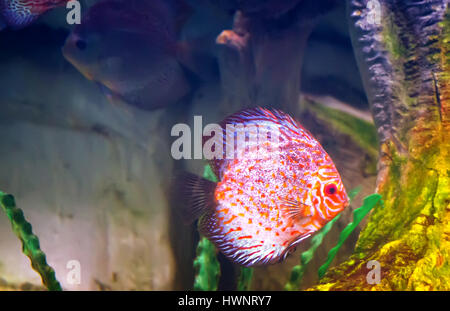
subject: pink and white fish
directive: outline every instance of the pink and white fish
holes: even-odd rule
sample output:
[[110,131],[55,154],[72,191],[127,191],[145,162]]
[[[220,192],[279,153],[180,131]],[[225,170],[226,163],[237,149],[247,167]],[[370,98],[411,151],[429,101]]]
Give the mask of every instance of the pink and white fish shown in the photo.
[[[269,127],[278,131],[279,139],[266,142],[277,152],[276,156],[263,157],[255,156],[262,144],[248,144],[244,151],[232,159],[213,159],[210,164],[220,181],[215,183],[194,175],[188,175],[185,181],[186,209],[184,214],[187,220],[199,218],[199,232],[212,241],[221,252],[232,261],[244,266],[250,266],[272,264],[283,260],[293,251],[296,246],[330,221],[348,205],[349,200],[340,176],[332,160],[315,138],[290,116],[280,111],[257,108],[242,111],[227,118],[220,124],[224,132],[227,124],[248,126],[252,125]],[[227,141],[224,147],[231,145]]]

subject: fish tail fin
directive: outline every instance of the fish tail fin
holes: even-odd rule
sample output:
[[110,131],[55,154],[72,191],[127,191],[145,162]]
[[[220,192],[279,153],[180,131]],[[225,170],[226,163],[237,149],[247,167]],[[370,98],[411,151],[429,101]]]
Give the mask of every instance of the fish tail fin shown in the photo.
[[214,193],[216,187],[216,183],[190,173],[184,173],[176,179],[178,184],[175,188],[176,193],[173,194],[179,197],[179,201],[182,201],[181,215],[185,223],[190,224],[208,211],[214,208],[215,204]]

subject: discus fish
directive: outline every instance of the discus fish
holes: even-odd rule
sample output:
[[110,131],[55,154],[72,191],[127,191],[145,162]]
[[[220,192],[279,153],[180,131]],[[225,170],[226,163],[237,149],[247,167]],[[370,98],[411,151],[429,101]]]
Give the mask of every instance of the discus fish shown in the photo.
[[19,29],[27,26],[32,23],[41,15],[51,9],[61,6],[65,5],[69,0],[0,0],[0,30],[2,22],[13,29]]
[[128,103],[143,109],[152,110],[177,101],[190,92],[191,87],[183,65],[190,69],[188,62],[197,59],[189,53],[191,47],[185,44],[179,44],[177,40],[177,27],[180,17],[184,15],[179,8],[182,1],[154,0],[103,0],[93,5],[82,18],[83,22],[76,26],[66,41],[63,51],[63,56],[87,78],[97,83],[113,98],[119,98]]
[[[199,232],[212,241],[221,252],[230,260],[244,266],[249,266],[272,264],[282,261],[294,250],[296,246],[330,221],[348,205],[349,199],[339,174],[332,160],[314,137],[289,115],[278,110],[269,110],[261,108],[254,108],[241,111],[225,119],[220,125],[223,131],[219,137],[223,137],[224,155],[221,159],[217,157],[210,162],[212,169],[220,181],[215,183],[191,174],[184,178],[184,193],[187,203],[183,212],[187,220],[199,219]],[[251,143],[248,127],[257,126],[259,134],[264,127],[270,127],[270,136],[278,139],[269,139],[263,143]],[[232,137],[226,130],[227,125],[232,125],[236,129],[233,140],[226,141]],[[247,147],[227,153],[227,148],[236,147],[245,143]],[[258,156],[264,144],[263,155],[272,149],[270,156]],[[216,140],[213,148],[218,148],[220,141]],[[245,139],[235,139],[242,134]]]

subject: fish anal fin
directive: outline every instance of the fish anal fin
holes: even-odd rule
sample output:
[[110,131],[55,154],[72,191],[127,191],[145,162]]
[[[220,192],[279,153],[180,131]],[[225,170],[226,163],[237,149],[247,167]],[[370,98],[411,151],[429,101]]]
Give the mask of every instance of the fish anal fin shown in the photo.
[[270,244],[262,242],[258,239],[254,239],[241,235],[230,236],[224,235],[223,228],[216,220],[213,214],[201,216],[199,228],[200,233],[209,239],[227,259],[236,264],[247,267],[257,266],[277,263],[279,260],[280,252],[279,248]]

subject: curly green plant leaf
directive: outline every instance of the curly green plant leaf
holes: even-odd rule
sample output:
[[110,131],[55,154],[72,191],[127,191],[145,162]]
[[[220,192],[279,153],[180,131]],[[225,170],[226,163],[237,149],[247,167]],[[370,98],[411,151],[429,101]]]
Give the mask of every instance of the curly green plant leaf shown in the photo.
[[[194,268],[196,272],[196,275],[194,283],[194,290],[206,291],[211,290],[217,290],[220,276],[220,263],[218,262],[216,253],[217,253],[215,246],[206,238],[201,238],[198,244],[197,249],[197,256],[194,262]],[[209,165],[206,165],[204,169],[203,177],[213,182],[217,182],[217,178]]]
[[247,291],[250,289],[253,273],[253,268],[246,267],[242,267],[240,273],[239,280],[238,278],[237,290],[240,291]]
[[206,238],[202,238],[199,242],[197,248],[197,256],[194,262],[194,267],[196,271],[196,275],[194,283],[194,290],[201,291],[213,291],[217,290],[220,276],[220,265],[216,257],[216,249],[214,245]]
[[[312,237],[311,242],[311,247],[306,251],[301,254],[300,259],[300,264],[293,267],[289,280],[285,286],[285,290],[290,291],[298,290],[301,284],[302,279],[305,271],[308,264],[313,258],[317,248],[321,245],[324,238],[328,233],[331,229],[335,222],[340,218],[341,214],[338,214],[335,218],[328,222],[317,234]],[[358,187],[348,192],[348,194],[351,201],[360,191],[362,187]]]
[[375,207],[377,203],[381,202],[381,195],[377,194],[373,194],[364,198],[363,204],[361,207],[353,211],[353,220],[341,233],[337,245],[329,251],[327,259],[325,263],[320,267],[318,271],[319,279],[323,277],[328,269],[329,266],[335,257],[338,251],[350,235],[356,228],[365,216]]
[[31,224],[26,221],[22,210],[16,207],[14,196],[0,192],[0,205],[10,220],[13,231],[22,243],[23,253],[31,260],[32,268],[41,276],[43,284],[50,290],[55,291],[61,291],[62,289],[60,283],[56,280],[55,271],[47,263],[45,254],[40,248],[39,238],[33,234]]
[[311,240],[311,247],[306,251],[301,254],[300,258],[301,264],[294,266],[291,272],[290,278],[288,282],[285,286],[285,290],[290,291],[298,290],[301,284],[302,279],[307,266],[309,262],[313,259],[315,251],[321,244],[324,238],[331,229],[335,222],[340,218],[340,214],[339,214],[324,226]]

